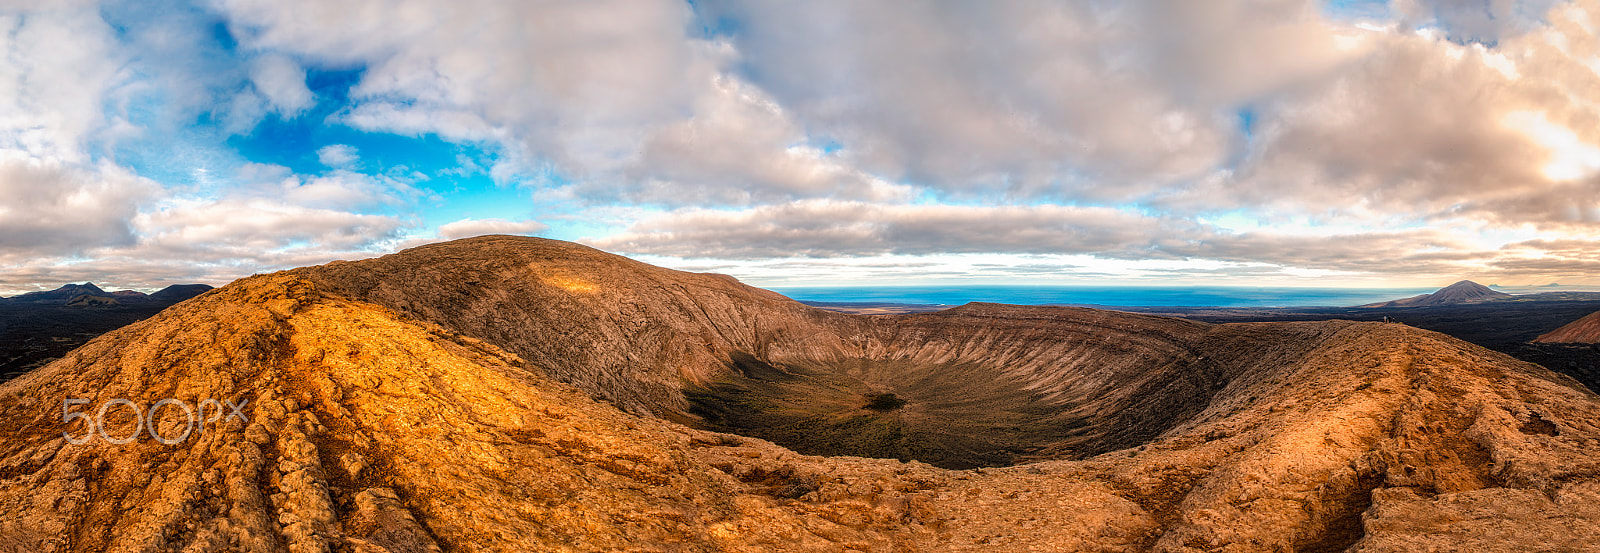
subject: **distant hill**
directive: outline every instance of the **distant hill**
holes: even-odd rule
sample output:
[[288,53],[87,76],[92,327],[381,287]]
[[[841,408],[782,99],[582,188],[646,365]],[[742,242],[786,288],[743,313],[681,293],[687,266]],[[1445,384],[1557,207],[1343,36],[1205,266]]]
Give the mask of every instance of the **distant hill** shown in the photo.
[[103,296],[107,293],[92,283],[67,284],[53,290],[27,293],[5,299],[11,303],[31,302],[54,302],[58,301],[65,302],[82,295]]
[[181,301],[196,296],[212,289],[211,286],[203,284],[179,284],[169,286],[150,295],[150,297],[164,300]]
[[0,298],[0,383],[44,364],[104,333],[149,317],[171,306],[210,290],[210,286],[199,284],[174,285],[152,294],[126,290],[108,292],[91,283],[65,285],[53,290],[27,293],[9,298]]
[[116,299],[120,303],[136,303],[151,300],[170,305],[193,297],[214,288],[204,284],[181,284],[171,285],[152,294],[131,290],[107,291],[90,282],[80,284],[67,284],[53,290],[26,293],[6,298],[0,298],[0,302],[12,303],[59,304],[69,303],[81,297]]
[[1545,334],[1533,340],[1534,343],[1587,344],[1600,343],[1600,311],[1597,311]]
[[1384,307],[1426,307],[1461,304],[1512,298],[1511,294],[1496,291],[1486,286],[1467,280],[1463,280],[1439,290],[1431,294],[1426,294],[1398,300],[1360,306],[1373,308]]

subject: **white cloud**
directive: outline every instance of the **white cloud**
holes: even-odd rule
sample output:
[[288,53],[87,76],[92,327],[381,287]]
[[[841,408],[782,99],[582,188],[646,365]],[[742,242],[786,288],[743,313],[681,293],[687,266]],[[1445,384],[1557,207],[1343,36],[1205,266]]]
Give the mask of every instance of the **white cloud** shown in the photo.
[[[0,263],[21,275],[43,266],[75,275],[94,265],[144,274],[155,260],[204,276],[359,254],[417,236],[457,237],[490,232],[566,234],[598,228],[622,229],[593,239],[603,247],[659,255],[843,263],[843,256],[1082,256],[1120,265],[1139,259],[1235,273],[1268,270],[1377,274],[1477,271],[1512,276],[1590,267],[1595,260],[1578,253],[1600,226],[1600,1],[1396,2],[1394,21],[1330,22],[1312,0],[941,4],[906,1],[774,3],[656,0],[498,2],[415,0],[214,0],[211,11],[184,5],[72,2],[0,4],[0,241]],[[125,141],[181,135],[198,120],[216,121],[218,134],[250,134],[268,116],[301,117],[320,100],[307,86],[307,69],[361,69],[350,103],[319,123],[473,144],[492,178],[547,188],[530,194],[537,206],[560,204],[571,213],[538,213],[537,220],[465,219],[433,229],[419,228],[417,212],[436,200],[416,176],[393,176],[346,144],[319,149],[314,175],[238,160],[193,183],[155,183],[115,163]],[[241,44],[216,45],[212,17],[221,14]],[[1208,223],[1236,212],[1254,223],[1220,229]],[[113,30],[102,18],[127,12],[144,14]],[[81,253],[95,258],[85,266],[61,261]]]
[[90,148],[96,134],[113,126],[102,114],[110,90],[126,77],[118,71],[124,57],[114,48],[110,30],[91,4],[59,2],[9,7],[0,13],[0,199],[0,259],[20,259],[48,255],[75,255],[95,247],[131,243],[137,237],[129,221],[141,206],[159,196],[160,186],[110,162],[91,162]]
[[857,166],[886,178],[930,184],[951,194],[1126,198],[1207,171],[1225,160],[1233,144],[1233,121],[1166,83],[1159,53],[1141,41],[1166,34],[1153,32],[1140,10],[1114,6],[1001,2],[963,7],[912,2],[817,2],[778,4],[710,1],[696,4],[706,19],[733,18],[740,22],[733,40],[740,53],[742,71],[800,119],[809,131],[837,139]]
[[0,12],[0,149],[18,151],[45,159],[76,163],[87,161],[86,144],[92,133],[107,125],[102,110],[108,89],[118,83],[121,57],[110,38],[111,30],[91,6],[64,2],[18,13]]
[[1430,36],[1400,33],[1373,38],[1373,49],[1361,62],[1334,72],[1323,86],[1291,91],[1260,107],[1258,136],[1250,155],[1236,168],[1188,187],[1169,189],[1154,205],[1178,209],[1212,210],[1244,207],[1380,225],[1396,221],[1447,224],[1450,219],[1467,218],[1507,228],[1531,224],[1547,229],[1600,225],[1600,184],[1594,180],[1596,146],[1600,140],[1600,103],[1600,79],[1586,67],[1600,56],[1600,41],[1582,29],[1596,26],[1600,3],[1589,2],[1590,11],[1555,10],[1551,26],[1501,41],[1493,51],[1480,45],[1463,46]]
[[[374,175],[356,172],[345,168],[337,168],[318,174],[297,174],[285,166],[248,163],[240,167],[230,181],[237,184],[212,191],[226,198],[262,200],[302,207],[358,212],[368,212],[390,207],[406,206],[411,202],[430,195],[413,184],[427,178],[416,174]],[[338,147],[323,148],[318,156],[334,161],[344,155],[354,155]]]
[[250,191],[251,195],[273,198],[295,205],[357,211],[364,211],[378,206],[398,204],[419,192],[404,182],[387,177],[342,171],[316,176],[294,176],[279,182],[277,188],[256,188]]
[[806,200],[740,210],[683,209],[643,219],[624,233],[589,241],[597,247],[620,251],[687,257],[753,258],[854,256],[858,255],[1004,252],[1011,253],[1081,253],[1146,252],[1161,255],[1154,247],[1163,240],[1178,242],[1208,236],[1208,231],[1198,225],[1109,208],[1057,206],[957,206],[884,204],[852,201]]
[[[360,255],[396,237],[407,222],[397,217],[357,212],[408,200],[418,194],[404,181],[339,171],[309,176],[294,175],[280,165],[244,164],[234,180],[245,186],[190,186],[152,181],[112,161],[116,141],[179,128],[199,111],[211,110],[246,131],[270,108],[291,115],[311,102],[301,70],[282,59],[267,58],[254,69],[255,85],[267,99],[245,86],[238,94],[223,91],[244,82],[244,72],[197,46],[211,29],[191,27],[193,13],[157,17],[119,38],[102,18],[102,10],[122,7],[57,1],[0,10],[0,107],[0,252],[0,290],[13,292],[70,281],[92,280],[114,286],[149,287],[198,280],[217,284],[248,273]],[[129,120],[137,112],[151,118],[143,129]],[[170,6],[151,6],[158,16],[175,10]]]
[[[945,279],[996,282],[1026,277],[1031,264],[1042,263],[1062,272],[1049,278],[1061,281],[1089,278],[1177,279],[1187,281],[1318,284],[1313,278],[1335,278],[1342,282],[1430,284],[1440,278],[1490,278],[1508,281],[1539,279],[1539,270],[1562,274],[1567,283],[1594,282],[1581,272],[1600,266],[1600,257],[1583,251],[1593,240],[1543,241],[1485,235],[1481,223],[1460,219],[1429,228],[1377,231],[1355,227],[1275,225],[1237,232],[1179,217],[1157,217],[1126,210],[1049,205],[1025,206],[943,206],[806,200],[786,204],[734,210],[688,208],[644,217],[623,233],[584,241],[594,247],[632,254],[670,266],[696,266],[722,260],[718,271],[785,284],[831,282],[827,270],[863,278],[914,281]],[[1000,267],[985,271],[950,256],[986,256]],[[784,270],[804,266],[805,273]],[[874,267],[863,273],[863,262]]]
[[825,197],[841,199],[904,199],[912,194],[910,187],[889,184],[847,164],[844,160],[807,143],[806,133],[790,114],[760,90],[734,77],[721,77],[697,100],[693,117],[658,129],[643,143],[641,153],[629,169],[629,175],[639,183],[635,186],[618,186],[609,182],[582,187],[581,193],[591,197],[618,196],[634,201],[671,205],[745,205],[803,197]]
[[[170,252],[173,258],[181,259],[198,252],[222,253],[227,257],[244,257],[266,256],[284,249],[312,248],[324,250],[359,248],[393,236],[403,223],[393,217],[306,207],[259,199],[226,199],[218,201],[173,200],[158,209],[141,214],[134,220],[142,239],[139,250],[150,252]],[[215,255],[201,255],[200,259],[214,259]]]
[[438,237],[449,240],[492,234],[531,235],[546,230],[548,226],[533,220],[517,221],[512,221],[501,219],[464,219],[440,225],[438,229]]
[[1508,112],[1502,121],[1512,129],[1524,133],[1535,143],[1548,151],[1549,156],[1546,162],[1540,169],[1542,175],[1551,181],[1562,182],[1581,180],[1595,175],[1600,169],[1600,148],[1581,139],[1574,130],[1550,122],[1543,113],[1529,110]]
[[153,289],[176,283],[196,282],[219,285],[248,274],[377,255],[397,242],[407,222],[396,217],[293,205],[269,199],[236,197],[213,200],[167,198],[128,219],[129,239],[82,249],[79,256],[58,247],[23,253],[0,248],[0,265],[8,268],[0,274],[0,296],[68,282],[93,281],[110,287]]
[[287,118],[297,115],[313,105],[316,101],[306,84],[306,71],[297,63],[289,57],[279,54],[264,54],[251,61],[250,70],[250,77],[256,89],[267,99],[274,111]]
[[317,153],[319,162],[326,166],[333,168],[345,168],[355,163],[359,158],[357,149],[352,146],[341,144],[336,144],[320,148]]
[[[1530,224],[1551,231],[1600,223],[1600,199],[1587,146],[1599,144],[1593,13],[1538,2],[1470,4],[1416,1],[1394,6],[1401,20],[1386,25],[1325,21],[1322,4],[1308,0],[1244,0],[1203,5],[1152,1],[1063,4],[1000,2],[971,8],[913,2],[764,4],[710,0],[688,6],[666,1],[444,5],[416,0],[370,0],[340,4],[232,0],[219,3],[249,47],[289,52],[313,63],[368,66],[352,106],[339,119],[362,128],[504,144],[494,176],[534,167],[558,173],[566,188],[541,195],[601,204],[666,206],[671,212],[595,241],[602,246],[685,255],[770,256],[786,252],[825,256],[964,251],[1085,251],[1104,256],[1167,255],[1249,262],[1254,247],[1267,262],[1380,271],[1375,262],[1405,255],[1404,239],[1483,260],[1482,247],[1392,229],[1426,224],[1475,236]],[[1268,226],[1253,233],[1211,233],[1198,219],[1244,208]],[[1534,136],[1509,113],[1539,113],[1549,130]],[[951,199],[987,208],[909,206],[911,199]],[[1286,220],[1306,220],[1315,233],[1273,233]],[[1129,206],[1125,209],[1027,207],[1040,202]],[[709,39],[696,30],[737,22]],[[1160,227],[1166,238],[1117,226]],[[1370,245],[1367,260],[1344,244]],[[1094,219],[1100,209],[1130,220]],[[1438,31],[1412,33],[1413,25],[1433,25]]]
[[0,197],[6,200],[0,204],[0,254],[23,255],[69,254],[100,246],[132,243],[137,238],[130,222],[141,204],[150,201],[160,190],[156,184],[111,165],[78,168],[65,163],[0,152]]
[[713,72],[715,50],[685,37],[692,15],[687,4],[671,0],[612,0],[600,2],[538,2],[373,0],[333,3],[310,0],[222,0],[217,2],[250,47],[293,52],[306,59],[335,64],[366,64],[365,76],[353,92],[361,102],[344,119],[361,127],[408,133],[435,132],[458,139],[500,138],[527,159],[551,159],[576,172],[617,170],[636,154],[642,129],[678,119]]
[[339,122],[364,130],[415,136],[433,133],[451,140],[464,142],[496,140],[507,134],[484,120],[482,116],[471,111],[433,106],[421,106],[400,102],[373,100],[356,106],[340,114]]
[[1448,37],[1454,40],[1492,43],[1519,35],[1537,27],[1551,8],[1558,4],[1560,0],[1394,0],[1393,10],[1404,17],[1405,26],[1432,25],[1441,28]]
[[[1221,3],[1202,7],[1150,2],[1121,5],[1047,5],[1015,1],[970,9],[913,2],[766,4],[709,1],[696,4],[699,22],[683,3],[660,0],[602,2],[438,3],[419,0],[371,0],[343,3],[225,0],[218,3],[249,47],[283,51],[316,63],[368,66],[351,106],[338,120],[363,129],[503,143],[507,153],[494,175],[553,167],[582,199],[675,205],[747,205],[801,198],[905,199],[915,182],[954,197],[1132,201],[1211,175],[1246,147],[1232,112],[1244,103],[1327,82],[1375,46],[1368,33],[1323,22],[1316,2],[1296,0]],[[726,18],[738,19],[738,30],[726,41],[691,36],[690,29]]]

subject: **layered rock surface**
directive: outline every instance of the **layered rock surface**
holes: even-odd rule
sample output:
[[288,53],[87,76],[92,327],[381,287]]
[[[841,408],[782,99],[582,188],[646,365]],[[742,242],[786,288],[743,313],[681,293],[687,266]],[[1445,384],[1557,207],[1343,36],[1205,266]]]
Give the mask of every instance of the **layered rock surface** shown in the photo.
[[[974,305],[947,313],[902,317],[856,317],[819,312],[719,276],[685,274],[622,261],[581,247],[527,239],[489,238],[442,245],[381,259],[250,277],[95,340],[69,356],[0,387],[0,551],[1450,551],[1585,551],[1600,535],[1600,398],[1565,377],[1447,337],[1394,324],[1329,322],[1211,325],[1090,310]],[[899,416],[902,429],[940,447],[939,432],[969,437],[1002,425],[961,410],[968,396],[1009,401],[1016,414],[1059,419],[1070,432],[1024,441],[1015,466],[952,471],[916,461],[803,455],[761,439],[691,428],[670,419],[710,428],[695,394],[769,383],[771,403],[795,402],[785,391],[829,388],[899,390],[907,404],[884,412],[842,406],[800,416]],[[89,413],[117,398],[147,408],[165,398],[242,402],[249,420],[223,419],[171,446],[144,436],[127,444],[66,442],[87,432],[81,422],[62,425],[63,399],[86,398]],[[129,409],[112,408],[100,420],[113,439],[135,427]],[[183,434],[181,410],[169,407],[153,416],[162,437]],[[484,267],[474,285],[448,276],[458,266]],[[991,379],[987,384],[949,384],[950,379]],[[471,256],[487,248],[502,265]]]

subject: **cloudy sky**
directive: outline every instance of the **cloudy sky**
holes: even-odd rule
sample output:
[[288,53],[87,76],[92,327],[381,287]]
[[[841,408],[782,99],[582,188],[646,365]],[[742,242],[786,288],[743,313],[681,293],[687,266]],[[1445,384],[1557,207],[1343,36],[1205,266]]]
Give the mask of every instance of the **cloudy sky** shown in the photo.
[[251,273],[379,254],[426,242],[493,232],[569,239],[664,266],[728,273],[759,285],[932,282],[1370,286],[1432,286],[1468,278],[1508,285],[1600,283],[1600,0],[1106,1],[1047,2],[550,0],[216,0],[176,1],[0,0],[0,295],[89,280],[111,287],[152,288],[175,282],[221,283]]

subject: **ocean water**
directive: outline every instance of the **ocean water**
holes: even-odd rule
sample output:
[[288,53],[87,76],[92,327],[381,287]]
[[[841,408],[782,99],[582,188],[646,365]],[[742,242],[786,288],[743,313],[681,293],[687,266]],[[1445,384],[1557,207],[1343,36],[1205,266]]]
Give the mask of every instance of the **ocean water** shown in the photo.
[[1082,305],[1190,307],[1327,307],[1353,306],[1409,297],[1434,292],[1436,288],[1343,288],[1253,287],[1021,286],[995,286],[944,286],[816,287],[772,288],[778,292],[799,301],[894,303],[944,305],[959,305],[971,302],[986,302],[1028,305]]

